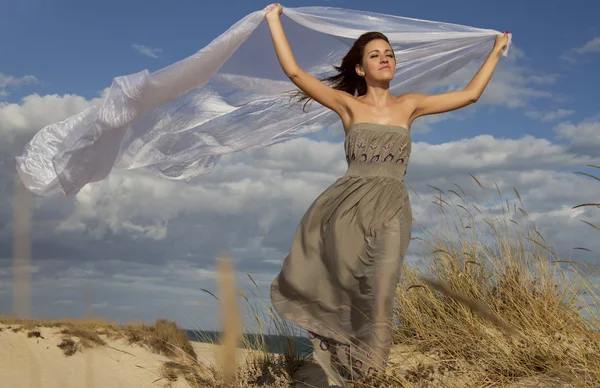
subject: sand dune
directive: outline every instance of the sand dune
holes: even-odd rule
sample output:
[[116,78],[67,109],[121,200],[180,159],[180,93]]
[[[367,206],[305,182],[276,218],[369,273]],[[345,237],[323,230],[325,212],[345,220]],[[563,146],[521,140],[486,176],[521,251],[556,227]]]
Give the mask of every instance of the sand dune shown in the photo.
[[[135,387],[194,388],[208,386],[202,383],[190,384],[181,376],[169,379],[165,373],[165,364],[178,359],[158,354],[142,344],[131,343],[127,338],[117,338],[102,333],[99,337],[103,343],[85,347],[85,340],[65,331],[62,326],[46,327],[38,325],[0,324],[0,387],[15,388],[129,388]],[[415,352],[410,346],[395,345],[389,362],[397,371],[420,370],[433,387],[439,386],[450,387],[470,386],[459,376],[455,376],[449,380],[438,374],[428,372],[437,361],[434,357]],[[192,342],[197,361],[195,371],[206,374],[202,377],[211,378],[210,368],[219,366],[220,345]],[[326,378],[319,367],[309,362],[302,366],[283,386],[306,387],[326,387]],[[508,387],[547,387],[566,386],[534,378],[529,378]],[[236,359],[239,365],[244,365],[252,354],[250,350],[238,349]]]
[[[0,379],[2,387],[29,388],[69,388],[74,387],[99,388],[112,387],[116,388],[147,387],[185,387],[184,382],[172,383],[161,379],[160,371],[167,358],[149,351],[140,346],[128,344],[125,340],[106,340],[107,346],[89,348],[82,352],[77,352],[70,356],[66,356],[64,351],[59,346],[64,340],[59,328],[38,328],[34,330],[22,330],[14,332],[19,326],[2,325],[0,335]],[[38,337],[28,333],[40,333]]]
[[[189,388],[193,386],[181,377],[174,381],[168,381],[163,372],[165,363],[172,362],[172,358],[157,354],[144,346],[129,343],[125,338],[112,339],[105,335],[99,335],[106,344],[88,347],[83,347],[80,339],[72,335],[64,335],[64,327],[28,327],[17,324],[0,324],[0,387],[21,388],[115,388],[150,387],[173,388]],[[191,342],[197,357],[198,364],[206,366],[207,370],[218,365],[220,346],[215,344]],[[300,374],[306,386],[315,387],[323,386],[324,376],[320,370],[307,367]],[[236,359],[240,365],[245,363],[251,351],[238,348]]]

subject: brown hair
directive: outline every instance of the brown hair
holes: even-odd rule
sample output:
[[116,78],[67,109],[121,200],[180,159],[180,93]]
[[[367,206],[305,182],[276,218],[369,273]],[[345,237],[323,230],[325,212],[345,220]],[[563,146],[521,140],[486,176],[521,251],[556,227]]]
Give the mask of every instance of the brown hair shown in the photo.
[[[365,48],[368,43],[374,40],[380,39],[386,41],[389,45],[389,40],[383,33],[377,32],[367,32],[362,35],[355,41],[350,49],[344,57],[340,66],[334,66],[337,73],[322,80],[333,88],[339,90],[344,91],[354,96],[360,96],[366,94],[367,90],[367,86],[363,77],[359,76],[356,72],[356,65],[362,63]],[[302,91],[297,93],[300,102],[305,102],[304,107],[310,102],[311,98]]]

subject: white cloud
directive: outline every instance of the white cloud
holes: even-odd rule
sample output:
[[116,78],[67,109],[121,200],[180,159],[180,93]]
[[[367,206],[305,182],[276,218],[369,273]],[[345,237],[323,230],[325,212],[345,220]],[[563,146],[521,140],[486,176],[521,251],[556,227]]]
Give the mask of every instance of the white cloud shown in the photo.
[[[547,87],[554,84],[557,78],[556,74],[543,74],[538,71],[534,72],[516,63],[514,58],[515,54],[508,58],[502,58],[495,71],[490,82],[476,106],[485,105],[497,105],[512,108],[521,108],[529,106],[533,100],[542,98],[547,99],[556,97]],[[435,89],[439,92],[457,90],[466,87],[478,70],[481,63],[472,63],[458,71],[440,83]]]
[[565,51],[561,54],[560,59],[564,60],[572,64],[578,63],[580,59],[579,57],[583,55],[591,54],[596,53],[600,53],[600,37],[596,37],[585,43],[583,46],[582,46]]
[[20,88],[22,86],[30,84],[39,83],[36,77],[32,75],[26,75],[22,77],[15,77],[10,75],[6,75],[0,72],[0,97],[6,97],[10,95],[10,91],[16,89]]
[[600,53],[600,37],[596,37],[589,41],[581,47],[572,50],[579,54]]
[[37,94],[33,94],[23,98],[19,103],[4,104],[0,105],[0,135],[6,140],[20,134],[30,134],[49,124],[60,121],[83,110],[92,105],[99,102],[100,97],[91,101],[77,95],[47,95],[41,96]]
[[57,300],[52,304],[54,304],[61,305],[59,304],[66,305],[71,305],[76,303],[75,301],[71,300]]
[[570,147],[573,152],[583,153],[589,155],[598,156],[600,152],[600,116],[595,118],[584,120],[577,124],[566,122],[557,125],[554,130],[558,139],[570,141]]
[[532,118],[539,120],[543,122],[548,122],[557,121],[565,118],[574,114],[575,114],[575,110],[563,109],[557,109],[552,111],[540,111],[536,110],[526,111],[526,115]]
[[565,61],[572,65],[574,65],[578,63],[578,60],[573,56],[571,52],[563,52],[559,57],[560,59]]
[[569,153],[566,146],[555,144],[549,140],[526,136],[519,139],[505,139],[497,138],[491,135],[480,135],[472,138],[458,140],[435,145],[422,142],[413,144],[413,163],[409,169],[409,173],[413,173],[412,169],[419,169],[417,177],[429,178],[450,173],[459,173],[483,171],[490,171],[528,170],[534,168],[555,168],[571,166],[579,166],[589,163],[593,158]]
[[133,49],[140,54],[152,58],[158,58],[160,53],[164,52],[162,48],[152,48],[141,44],[133,43],[132,46]]
[[[251,223],[254,229],[248,236],[234,236],[237,241],[232,248],[248,251],[248,247],[263,253],[259,235],[272,233],[286,216],[298,220],[309,205],[323,190],[346,170],[342,147],[338,144],[302,138],[267,148],[259,148],[224,158],[213,173],[190,184],[159,179],[145,172],[132,172],[114,171],[106,181],[86,186],[75,198],[73,212],[59,224],[59,231],[85,231],[91,237],[102,240],[111,234],[126,234],[147,239],[168,240],[171,223],[177,223],[183,213],[191,218],[237,219],[234,223]],[[518,180],[530,172],[567,168],[578,168],[594,161],[594,157],[569,153],[569,145],[554,144],[549,140],[527,136],[520,139],[501,139],[487,134],[435,145],[424,142],[415,142],[407,180],[417,187],[429,184],[449,185],[470,180],[469,173],[473,173],[485,181],[494,177],[500,178],[510,173],[511,179]],[[284,251],[272,253],[275,257]],[[218,227],[227,229],[226,224]]]
[[479,103],[486,104],[504,105],[510,108],[518,108],[526,106],[531,100],[539,98],[549,98],[553,97],[553,93],[547,90],[538,87],[541,86],[546,86],[552,83],[555,78],[548,76],[542,78],[538,75],[529,75],[522,69],[507,66],[507,69],[502,69],[494,74],[491,82],[479,101]]

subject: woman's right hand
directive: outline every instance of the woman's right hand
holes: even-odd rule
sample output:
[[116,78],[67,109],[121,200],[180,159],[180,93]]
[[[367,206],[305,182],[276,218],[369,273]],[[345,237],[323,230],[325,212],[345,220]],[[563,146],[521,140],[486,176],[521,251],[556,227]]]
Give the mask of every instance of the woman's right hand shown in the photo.
[[279,17],[282,13],[283,12],[283,8],[281,4],[279,3],[274,3],[264,8],[265,16],[268,19],[275,18]]

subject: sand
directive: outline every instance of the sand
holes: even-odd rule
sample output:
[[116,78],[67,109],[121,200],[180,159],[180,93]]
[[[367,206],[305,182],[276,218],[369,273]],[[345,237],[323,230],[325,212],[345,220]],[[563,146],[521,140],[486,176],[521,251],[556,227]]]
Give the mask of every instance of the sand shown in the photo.
[[[24,329],[19,325],[0,324],[0,387],[13,388],[114,388],[151,387],[174,388],[190,388],[182,377],[173,383],[162,378],[161,372],[164,362],[173,361],[164,356],[156,354],[144,347],[134,344],[130,344],[124,339],[111,340],[105,336],[101,336],[107,345],[85,348],[67,357],[59,346],[65,336],[60,333],[62,328],[39,327],[34,329]],[[191,342],[199,363],[208,366],[218,364],[220,347],[214,344]],[[250,352],[244,349],[238,349],[236,357],[239,364],[244,363]],[[307,378],[310,386],[318,386],[319,373]],[[39,332],[39,337],[27,335],[35,331]],[[314,384],[314,377],[317,377],[317,385]]]
[[[112,340],[102,336],[107,345],[86,348],[67,357],[59,346],[65,336],[60,333],[61,328],[42,327],[34,329],[24,329],[17,325],[0,324],[0,382],[2,387],[34,388],[54,388],[155,387],[186,388],[190,386],[181,378],[173,383],[161,377],[161,369],[168,358],[154,353],[141,346],[127,343],[124,339]],[[326,379],[321,369],[313,364],[307,364],[298,371],[294,377],[296,387],[326,387]],[[193,342],[192,344],[198,357],[198,362],[205,365],[218,365],[220,346],[212,344]],[[409,365],[416,361],[409,350],[395,346],[392,356],[394,360]],[[237,356],[238,363],[243,364],[250,352],[243,349],[238,349]],[[39,337],[27,335],[33,331],[39,331]]]
[[56,328],[38,328],[41,338],[27,337],[28,330],[12,331],[19,326],[0,325],[0,379],[2,387],[27,388],[69,388],[74,387],[99,388],[112,387],[116,388],[147,387],[185,387],[185,384],[171,384],[160,379],[160,369],[167,358],[153,353],[139,346],[129,345],[123,340],[107,340],[107,346],[87,348],[68,357],[58,346],[63,337]]
[[[166,357],[155,353],[142,346],[128,343],[125,339],[112,339],[102,336],[107,345],[86,348],[67,356],[59,346],[65,336],[60,333],[61,328],[43,327],[33,329],[25,329],[18,325],[0,324],[0,388],[124,388],[141,387],[190,388],[189,384],[182,377],[175,381],[168,381],[161,372],[165,362],[173,361]],[[425,366],[437,363],[435,359],[416,352],[408,346],[397,345],[392,348],[390,364],[402,371],[413,370],[420,364]],[[306,363],[293,377],[295,387],[326,387],[326,379],[321,369],[313,363]],[[206,366],[218,365],[220,346],[212,344],[193,342],[192,345],[197,355],[198,362]],[[558,386],[539,379],[529,378],[508,387],[553,387]],[[442,376],[430,375],[436,381],[430,386],[469,386],[455,377],[452,382],[446,380],[442,383],[436,379]],[[236,357],[239,364],[243,364],[251,353],[247,350],[238,349]],[[39,335],[31,336],[32,331],[37,331]]]

